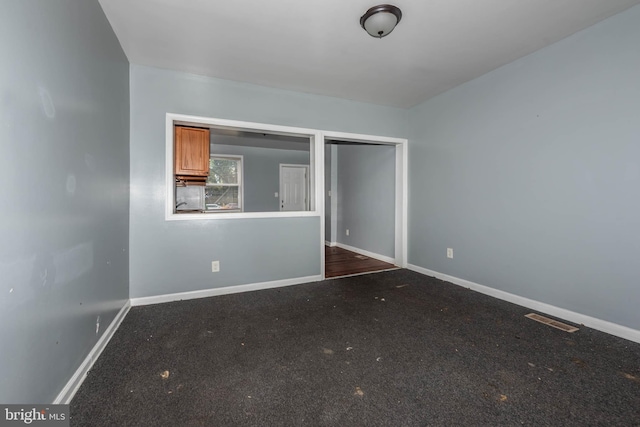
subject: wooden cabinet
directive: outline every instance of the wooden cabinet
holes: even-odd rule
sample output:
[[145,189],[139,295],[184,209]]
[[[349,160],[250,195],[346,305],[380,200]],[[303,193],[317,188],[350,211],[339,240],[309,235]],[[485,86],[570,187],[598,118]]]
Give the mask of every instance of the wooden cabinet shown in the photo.
[[209,172],[210,142],[209,129],[175,126],[174,151],[174,173],[177,177],[185,179],[189,177],[207,177]]

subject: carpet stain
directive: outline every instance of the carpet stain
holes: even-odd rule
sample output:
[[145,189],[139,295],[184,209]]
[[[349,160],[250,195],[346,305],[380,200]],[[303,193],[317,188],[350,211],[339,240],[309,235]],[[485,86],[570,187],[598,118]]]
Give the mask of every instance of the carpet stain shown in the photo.
[[628,379],[635,382],[640,384],[640,378],[630,374],[626,373],[622,373],[623,376]]
[[579,358],[575,357],[573,359],[572,357],[572,362],[577,366],[584,369],[584,368],[588,367],[587,362]]
[[[405,270],[331,281],[331,285],[320,282],[268,290],[131,308],[71,403],[72,425],[99,426],[149,425],[149,413],[157,425],[348,425],[417,425],[445,423],[452,425],[551,425],[627,425],[638,418],[640,345],[592,329],[569,338],[521,317],[526,309],[448,284]],[[164,343],[176,339],[175,351],[165,352]],[[412,289],[398,293],[390,289],[409,283]],[[376,304],[386,294],[391,305]],[[502,319],[504,328],[496,328],[495,320]],[[160,376],[165,370],[171,374],[166,380]],[[349,383],[365,381],[364,388]],[[260,396],[246,397],[260,389]]]
[[508,399],[506,395],[501,394],[499,400],[502,402],[506,402]]
[[330,349],[324,348],[323,349],[323,353],[327,355],[333,355],[334,353],[334,351]]

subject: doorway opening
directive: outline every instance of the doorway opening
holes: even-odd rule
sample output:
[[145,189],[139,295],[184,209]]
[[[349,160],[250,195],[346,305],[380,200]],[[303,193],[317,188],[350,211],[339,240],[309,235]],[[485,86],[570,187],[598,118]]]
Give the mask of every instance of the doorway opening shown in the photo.
[[407,139],[402,139],[327,132],[324,136],[324,198],[325,204],[324,221],[323,274],[326,279],[406,267],[406,189]]
[[334,278],[350,276],[397,269],[399,267],[393,264],[371,257],[336,246],[325,245],[325,278]]

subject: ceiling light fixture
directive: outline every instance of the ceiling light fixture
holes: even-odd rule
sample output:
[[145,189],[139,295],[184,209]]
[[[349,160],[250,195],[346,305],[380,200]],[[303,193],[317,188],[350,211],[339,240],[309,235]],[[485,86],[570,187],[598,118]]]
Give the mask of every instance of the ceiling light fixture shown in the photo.
[[402,12],[398,7],[387,4],[371,7],[360,19],[360,24],[372,37],[381,38],[392,32],[395,27],[400,21],[402,17]]

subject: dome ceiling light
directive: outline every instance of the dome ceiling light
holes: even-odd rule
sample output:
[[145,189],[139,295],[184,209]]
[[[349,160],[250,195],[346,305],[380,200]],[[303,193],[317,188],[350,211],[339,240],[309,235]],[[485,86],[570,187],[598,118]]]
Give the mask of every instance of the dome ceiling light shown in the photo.
[[402,12],[397,6],[386,4],[371,7],[360,19],[360,24],[372,37],[381,38],[392,32],[395,27],[400,21],[402,17]]

